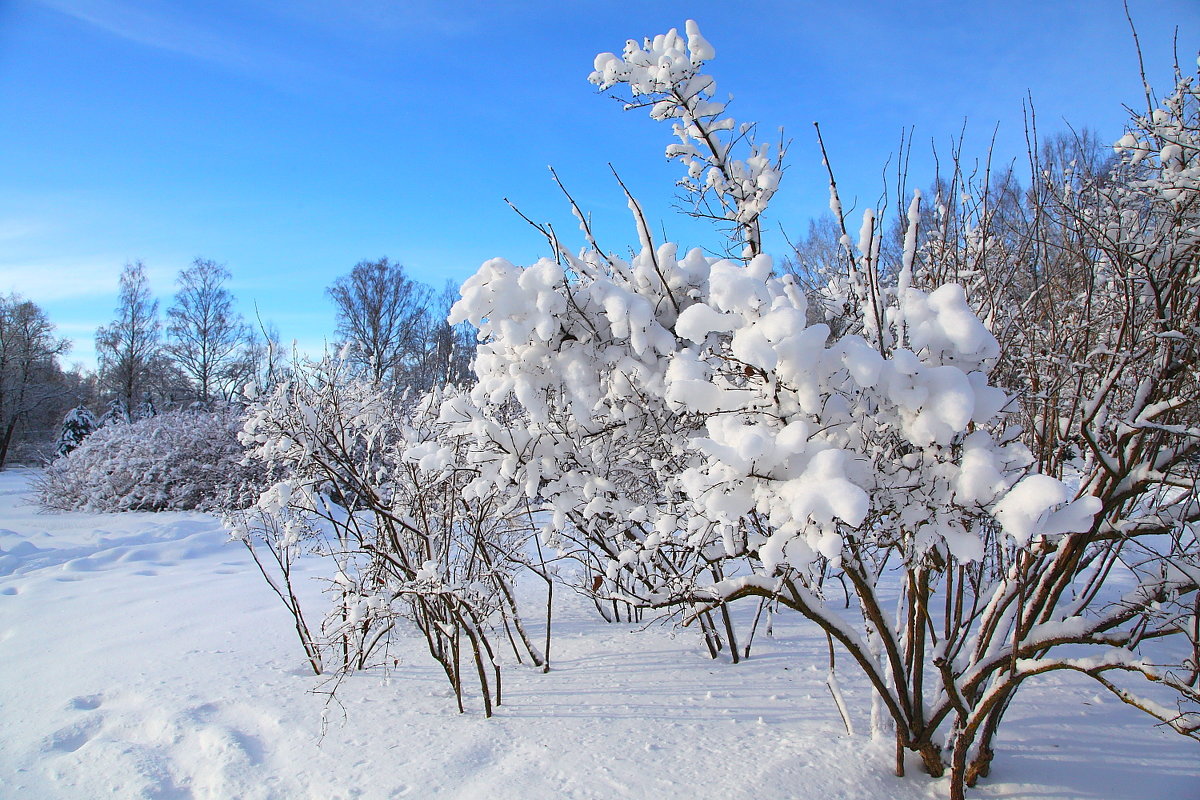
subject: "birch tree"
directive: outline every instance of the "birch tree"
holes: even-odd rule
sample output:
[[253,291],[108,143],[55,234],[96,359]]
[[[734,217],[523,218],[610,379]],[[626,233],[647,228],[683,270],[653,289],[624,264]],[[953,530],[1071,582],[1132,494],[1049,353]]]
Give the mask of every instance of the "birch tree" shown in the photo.
[[123,401],[126,409],[134,407],[149,380],[154,362],[160,351],[161,323],[158,317],[158,301],[152,297],[144,266],[140,260],[126,265],[120,278],[119,306],[115,309],[116,316],[110,324],[97,329],[95,340],[101,384]]
[[206,404],[216,397],[228,399],[254,370],[250,363],[251,331],[234,307],[234,297],[225,285],[232,278],[227,268],[210,260],[197,258],[190,267],[180,272],[177,280],[178,288],[173,305],[168,310],[167,343],[164,350],[190,380],[200,402]]
[[410,279],[401,265],[392,263],[386,257],[376,261],[361,261],[348,274],[339,278],[326,290],[335,305],[338,334],[347,346],[347,356],[374,384],[393,386],[403,383],[415,352],[423,348],[420,338],[427,327],[426,317],[430,291],[426,286]]

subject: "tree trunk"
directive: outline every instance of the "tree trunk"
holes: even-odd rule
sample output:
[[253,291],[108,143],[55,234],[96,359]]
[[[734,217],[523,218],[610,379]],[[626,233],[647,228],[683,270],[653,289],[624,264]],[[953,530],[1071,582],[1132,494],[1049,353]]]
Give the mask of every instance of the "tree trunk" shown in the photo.
[[7,458],[17,422],[17,417],[14,416],[5,428],[3,435],[0,439],[0,470],[5,469],[7,462]]

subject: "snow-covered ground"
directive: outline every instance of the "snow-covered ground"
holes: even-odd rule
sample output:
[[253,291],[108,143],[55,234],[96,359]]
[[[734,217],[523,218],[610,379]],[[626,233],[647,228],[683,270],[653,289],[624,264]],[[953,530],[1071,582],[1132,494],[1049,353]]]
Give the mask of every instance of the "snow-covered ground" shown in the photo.
[[[42,515],[27,499],[28,470],[0,473],[0,799],[79,798],[595,798],[931,798],[944,796],[945,783],[912,771],[904,780],[890,776],[888,744],[874,745],[865,735],[847,736],[824,685],[824,642],[790,620],[777,620],[774,639],[758,638],[751,659],[736,666],[707,659],[693,630],[603,624],[581,599],[559,591],[552,670],[548,675],[515,665],[505,668],[504,704],[489,721],[477,709],[457,714],[443,678],[415,638],[389,674],[365,673],[341,683],[334,702],[306,668],[286,612],[262,581],[240,544],[229,543],[215,518],[199,514]],[[990,779],[970,794],[982,798],[1094,798],[1108,800],[1200,798],[1200,748],[1077,680],[1053,678],[1032,686],[1011,712]],[[842,680],[859,732],[867,729],[868,694],[848,669]]]

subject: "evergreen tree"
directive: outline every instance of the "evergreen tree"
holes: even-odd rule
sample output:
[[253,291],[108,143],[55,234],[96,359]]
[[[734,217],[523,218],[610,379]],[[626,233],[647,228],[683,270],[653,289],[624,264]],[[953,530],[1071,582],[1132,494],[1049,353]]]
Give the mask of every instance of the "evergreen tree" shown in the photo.
[[66,455],[75,449],[92,433],[100,427],[95,415],[83,405],[80,404],[68,412],[63,421],[57,447],[57,452],[60,457]]
[[103,427],[111,425],[129,423],[131,419],[128,407],[123,396],[119,395],[111,400],[105,413],[100,417],[99,426]]
[[150,391],[143,392],[143,399],[134,412],[134,420],[139,421],[151,418],[159,414]]

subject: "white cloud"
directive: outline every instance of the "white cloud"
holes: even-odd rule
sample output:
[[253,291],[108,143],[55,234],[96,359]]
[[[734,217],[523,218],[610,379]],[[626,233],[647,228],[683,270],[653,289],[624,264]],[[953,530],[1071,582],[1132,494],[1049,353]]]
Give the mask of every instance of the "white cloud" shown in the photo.
[[111,34],[142,45],[214,63],[241,72],[260,77],[296,77],[310,71],[302,62],[267,50],[259,43],[244,42],[219,33],[194,18],[186,18],[178,5],[148,0],[125,2],[121,0],[39,0],[42,4]]

